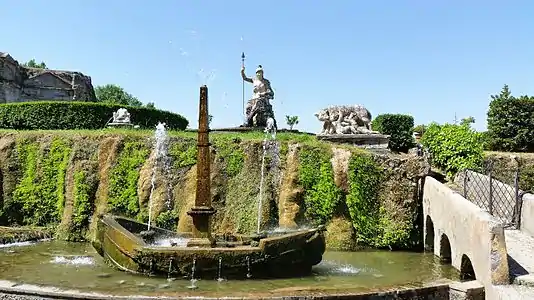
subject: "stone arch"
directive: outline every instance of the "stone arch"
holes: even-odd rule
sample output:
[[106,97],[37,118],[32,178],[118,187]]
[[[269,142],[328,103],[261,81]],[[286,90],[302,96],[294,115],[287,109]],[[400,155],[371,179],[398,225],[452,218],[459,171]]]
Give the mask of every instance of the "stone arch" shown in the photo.
[[442,234],[440,240],[440,250],[439,255],[440,253],[440,259],[441,263],[446,264],[448,264],[452,262],[451,247],[450,242],[446,234]]
[[424,247],[425,251],[433,251],[434,247],[434,239],[435,235],[433,222],[430,216],[428,215],[427,214],[425,223],[426,225],[425,236],[425,240]]
[[476,280],[476,276],[470,259],[467,255],[463,254],[461,258],[460,277],[460,281],[465,281]]

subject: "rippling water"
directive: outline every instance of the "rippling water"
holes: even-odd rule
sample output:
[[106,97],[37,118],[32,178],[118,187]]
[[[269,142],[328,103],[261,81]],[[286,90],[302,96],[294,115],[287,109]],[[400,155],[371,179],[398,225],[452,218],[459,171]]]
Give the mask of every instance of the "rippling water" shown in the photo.
[[[225,281],[209,280],[199,280],[196,284],[199,288],[192,294],[206,292],[227,295],[238,293],[265,292],[272,292],[290,290],[367,290],[385,287],[418,285],[444,278],[457,278],[457,272],[449,266],[442,266],[432,254],[380,251],[364,251],[360,252],[326,252],[322,262],[314,267],[312,275],[298,278],[263,280],[229,280]],[[55,241],[46,241],[39,243],[0,248],[0,279],[32,284],[52,286],[83,291],[143,294],[189,292],[190,281],[186,279],[169,280],[165,278],[140,276],[126,273],[108,267],[90,245],[85,243],[71,243]],[[223,268],[221,277],[225,277]]]

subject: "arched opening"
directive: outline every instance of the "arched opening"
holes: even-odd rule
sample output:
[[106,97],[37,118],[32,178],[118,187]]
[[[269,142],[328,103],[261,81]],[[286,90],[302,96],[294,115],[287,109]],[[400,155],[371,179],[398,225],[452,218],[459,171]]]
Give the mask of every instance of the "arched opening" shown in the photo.
[[460,276],[460,280],[463,281],[467,281],[476,280],[476,276],[471,262],[468,256],[464,254],[463,254],[461,259]]
[[424,247],[425,251],[433,251],[434,249],[434,236],[435,238],[434,232],[434,228],[433,223],[431,218],[427,214],[425,222],[426,226],[425,235],[425,242]]
[[444,264],[448,264],[451,263],[451,248],[450,243],[448,237],[444,234],[442,234],[440,241],[440,262]]

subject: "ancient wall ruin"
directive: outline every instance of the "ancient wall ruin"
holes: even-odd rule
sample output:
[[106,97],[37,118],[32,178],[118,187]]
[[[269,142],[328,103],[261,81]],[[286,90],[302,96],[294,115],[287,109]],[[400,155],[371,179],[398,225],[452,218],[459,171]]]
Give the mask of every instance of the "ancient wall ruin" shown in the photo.
[[7,53],[0,52],[0,103],[23,102],[45,100],[74,101],[96,101],[96,96],[91,81],[90,77],[78,72],[31,68],[25,67],[21,65]]

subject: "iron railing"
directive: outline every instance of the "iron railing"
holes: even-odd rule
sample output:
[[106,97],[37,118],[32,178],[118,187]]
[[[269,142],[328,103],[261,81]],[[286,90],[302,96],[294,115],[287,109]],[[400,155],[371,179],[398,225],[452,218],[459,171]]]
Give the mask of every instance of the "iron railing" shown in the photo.
[[520,224],[521,198],[519,187],[519,174],[520,170],[518,165],[513,168],[507,168],[505,171],[499,170],[499,174],[494,173],[493,165],[494,161],[489,161],[479,170],[471,170],[467,169],[459,173],[455,181],[463,188],[463,196],[486,211],[500,221],[506,227],[514,227],[518,229]]

